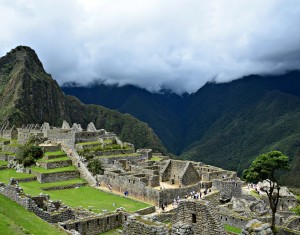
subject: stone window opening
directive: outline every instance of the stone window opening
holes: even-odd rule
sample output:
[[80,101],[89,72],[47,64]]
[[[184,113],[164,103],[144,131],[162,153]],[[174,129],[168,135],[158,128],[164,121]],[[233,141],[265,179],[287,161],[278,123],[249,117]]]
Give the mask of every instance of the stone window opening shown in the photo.
[[118,223],[119,219],[118,216],[116,216],[116,220]]
[[127,220],[127,216],[125,214],[124,219],[126,222]]
[[87,228],[89,228],[89,224],[90,225],[88,220],[87,223]]
[[107,224],[109,224],[109,217],[107,217]]
[[97,219],[97,224],[100,225],[100,221],[101,220]]
[[78,227],[79,227],[78,223],[75,223],[75,230],[78,231]]
[[192,223],[196,223],[196,214],[192,214]]

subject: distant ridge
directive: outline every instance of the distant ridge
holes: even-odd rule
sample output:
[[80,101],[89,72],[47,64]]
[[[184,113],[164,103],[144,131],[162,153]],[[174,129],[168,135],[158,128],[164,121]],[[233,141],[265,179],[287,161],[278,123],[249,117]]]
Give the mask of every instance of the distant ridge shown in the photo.
[[8,120],[11,125],[16,125],[20,126],[23,124],[48,122],[55,126],[60,125],[64,119],[70,123],[81,123],[84,127],[90,122],[94,122],[96,126],[114,132],[123,139],[132,143],[138,148],[147,147],[165,153],[167,152],[159,139],[148,125],[140,121],[128,114],[122,114],[97,105],[85,105],[76,98],[71,96],[66,96],[61,90],[56,81],[52,79],[51,75],[46,73],[41,62],[35,52],[31,48],[24,46],[19,46],[12,50],[3,57],[0,58],[0,124]]
[[152,93],[146,90],[131,85],[127,85],[122,87],[99,84],[87,87],[61,87],[65,93],[78,97],[82,102],[90,104],[100,104],[124,113],[129,113],[141,120],[148,123],[163,142],[167,149],[182,158],[203,161],[209,164],[215,165],[240,172],[251,163],[254,158],[261,153],[272,150],[279,150],[290,156],[292,160],[292,171],[283,178],[287,184],[300,187],[300,129],[300,71],[293,71],[283,75],[273,76],[262,76],[252,75],[227,83],[208,83],[193,94],[180,96],[173,93]]

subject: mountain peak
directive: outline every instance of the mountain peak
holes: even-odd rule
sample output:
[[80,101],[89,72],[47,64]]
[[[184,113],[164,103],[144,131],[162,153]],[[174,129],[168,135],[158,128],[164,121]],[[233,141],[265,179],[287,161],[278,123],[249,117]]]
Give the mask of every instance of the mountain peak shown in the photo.
[[20,66],[24,68],[28,71],[35,72],[39,71],[41,72],[45,72],[43,65],[39,59],[35,51],[29,47],[27,46],[17,46],[17,47],[13,49],[4,56],[0,58],[0,65],[10,64],[14,66]]

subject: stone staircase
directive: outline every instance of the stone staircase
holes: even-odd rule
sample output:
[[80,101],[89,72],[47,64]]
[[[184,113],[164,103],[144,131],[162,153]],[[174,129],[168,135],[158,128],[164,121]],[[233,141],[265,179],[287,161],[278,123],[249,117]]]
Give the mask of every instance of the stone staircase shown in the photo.
[[87,167],[80,157],[75,149],[67,146],[63,146],[62,148],[63,150],[68,156],[71,160],[74,167],[76,167],[80,174],[80,177],[86,180],[90,186],[94,186],[98,183],[97,182],[95,178],[88,169]]

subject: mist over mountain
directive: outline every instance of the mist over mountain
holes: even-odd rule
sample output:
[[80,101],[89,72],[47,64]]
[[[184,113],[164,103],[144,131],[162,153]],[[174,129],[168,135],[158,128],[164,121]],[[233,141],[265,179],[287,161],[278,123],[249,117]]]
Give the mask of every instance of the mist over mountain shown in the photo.
[[75,86],[62,86],[64,93],[76,96],[83,102],[89,104],[100,104],[106,107],[117,110],[123,113],[128,113],[149,124],[160,138],[169,151],[178,155],[182,158],[200,161],[238,171],[239,173],[252,162],[258,154],[273,150],[280,150],[291,157],[293,169],[285,178],[290,184],[299,185],[298,181],[293,177],[289,177],[295,175],[300,176],[300,168],[299,164],[300,154],[300,71],[294,71],[283,75],[275,76],[262,76],[252,75],[227,83],[207,83],[196,92],[190,95],[186,94],[181,96],[171,92],[152,93],[146,90],[131,85],[121,86],[108,86],[104,84],[95,84],[87,87]]

